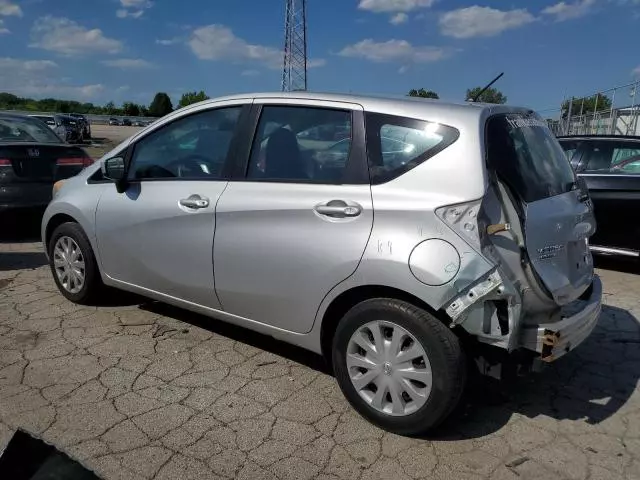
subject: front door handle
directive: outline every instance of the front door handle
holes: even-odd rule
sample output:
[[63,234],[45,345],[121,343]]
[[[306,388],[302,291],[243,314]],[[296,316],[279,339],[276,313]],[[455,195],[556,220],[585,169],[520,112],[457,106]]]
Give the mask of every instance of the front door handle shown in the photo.
[[332,200],[332,201],[315,206],[315,210],[318,214],[336,218],[340,218],[355,217],[360,215],[362,211],[362,207],[360,205],[353,203],[349,204],[341,200]]
[[205,197],[201,197],[200,195],[194,194],[185,199],[181,199],[179,203],[181,206],[193,209],[201,209],[209,207],[209,199]]

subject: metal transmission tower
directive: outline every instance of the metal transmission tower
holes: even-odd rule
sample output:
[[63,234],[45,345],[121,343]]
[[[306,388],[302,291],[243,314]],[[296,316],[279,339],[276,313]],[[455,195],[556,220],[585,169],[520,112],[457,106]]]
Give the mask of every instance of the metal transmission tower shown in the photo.
[[306,28],[306,0],[285,0],[286,6],[285,29],[284,66],[282,80],[282,91],[307,90],[307,51]]

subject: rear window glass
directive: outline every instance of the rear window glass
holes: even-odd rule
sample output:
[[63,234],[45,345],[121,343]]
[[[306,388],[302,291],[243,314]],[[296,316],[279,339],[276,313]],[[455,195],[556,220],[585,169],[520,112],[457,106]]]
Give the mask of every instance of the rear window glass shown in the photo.
[[457,140],[460,132],[455,128],[437,123],[396,116],[370,113],[366,115],[367,133],[367,145],[371,183],[378,184],[389,181],[405,173],[443,150]]
[[565,153],[543,120],[535,115],[511,114],[494,116],[488,121],[487,135],[488,163],[502,180],[511,187],[515,194],[528,203],[565,193],[573,189],[575,182],[575,175]]
[[39,121],[28,117],[0,117],[0,141],[9,142],[27,142],[50,143],[60,143],[63,141],[56,136],[51,129]]

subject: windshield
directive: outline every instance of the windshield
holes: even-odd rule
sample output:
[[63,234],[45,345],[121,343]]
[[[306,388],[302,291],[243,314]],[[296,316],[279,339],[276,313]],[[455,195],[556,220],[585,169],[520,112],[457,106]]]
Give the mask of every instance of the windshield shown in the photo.
[[28,118],[13,117],[15,118],[0,117],[0,141],[7,142],[27,142],[50,143],[62,143],[62,140],[49,128],[40,121]]
[[535,115],[510,114],[493,116],[489,121],[487,132],[488,163],[505,182],[527,203],[562,194],[573,189],[576,181],[574,172],[564,152],[544,121]]

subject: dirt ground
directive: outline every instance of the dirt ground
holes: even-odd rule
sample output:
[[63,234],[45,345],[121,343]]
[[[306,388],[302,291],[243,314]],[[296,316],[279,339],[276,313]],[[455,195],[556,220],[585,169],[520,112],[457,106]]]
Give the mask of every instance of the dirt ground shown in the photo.
[[83,147],[92,158],[98,159],[107,152],[120,143],[133,135],[142,129],[142,127],[117,126],[103,125],[92,125],[92,137],[91,144],[87,143]]

